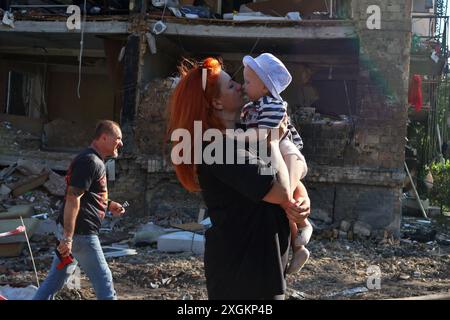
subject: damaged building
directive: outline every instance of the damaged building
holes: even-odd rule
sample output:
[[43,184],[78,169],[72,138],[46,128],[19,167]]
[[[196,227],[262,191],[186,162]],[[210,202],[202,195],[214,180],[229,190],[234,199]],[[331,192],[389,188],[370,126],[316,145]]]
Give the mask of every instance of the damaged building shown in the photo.
[[[89,143],[96,120],[111,119],[121,123],[125,147],[119,158],[108,163],[109,197],[131,203],[131,214],[162,217],[169,221],[174,217],[195,217],[203,204],[200,196],[183,191],[170,167],[164,160],[163,150],[165,135],[165,107],[172,88],[177,65],[182,57],[221,56],[228,72],[242,83],[242,57],[271,51],[284,62],[294,77],[283,97],[289,104],[289,113],[304,141],[304,153],[310,169],[305,181],[311,198],[313,221],[338,227],[343,221],[349,226],[341,230],[340,237],[352,237],[352,232],[382,237],[386,232],[398,236],[400,228],[402,187],[404,181],[405,141],[408,113],[412,12],[429,1],[380,1],[353,0],[203,1],[201,6],[191,1],[168,1],[170,8],[166,8],[163,1],[135,2],[111,2],[108,7],[91,1],[86,17],[82,15],[81,30],[68,28],[66,8],[73,1],[38,1],[35,6],[19,5],[13,0],[4,5],[3,10],[13,13],[13,22],[0,24],[0,120],[21,131],[19,142],[7,138],[7,130],[3,128],[0,146],[0,166],[8,166],[22,158],[42,163],[62,175],[74,154]],[[381,29],[372,24],[370,6],[380,8]]]

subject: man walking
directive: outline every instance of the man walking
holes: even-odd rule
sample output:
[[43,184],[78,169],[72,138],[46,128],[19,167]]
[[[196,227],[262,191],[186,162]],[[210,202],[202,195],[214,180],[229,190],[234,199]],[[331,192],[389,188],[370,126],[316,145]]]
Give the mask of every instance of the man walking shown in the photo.
[[[107,120],[102,120],[97,125],[94,138],[90,146],[75,157],[70,166],[66,176],[67,187],[64,202],[64,208],[57,219],[59,244],[57,248],[60,257],[55,255],[49,274],[34,296],[34,300],[45,300],[52,299],[55,293],[63,287],[70,275],[70,271],[79,263],[81,267],[89,278],[95,291],[98,300],[113,300],[117,299],[113,284],[112,275],[103,253],[98,235],[101,224],[108,210],[115,216],[120,216],[126,211],[120,204],[109,200],[107,188],[106,170],[104,162],[106,157],[117,157],[119,148],[123,147],[121,129],[117,123]],[[72,264],[61,266],[61,261],[73,256],[75,259]]]

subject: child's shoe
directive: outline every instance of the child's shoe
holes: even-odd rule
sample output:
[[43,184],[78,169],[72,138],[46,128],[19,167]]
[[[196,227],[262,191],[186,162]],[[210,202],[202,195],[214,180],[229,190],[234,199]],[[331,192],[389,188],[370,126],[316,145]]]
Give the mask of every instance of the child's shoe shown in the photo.
[[292,274],[296,273],[302,269],[302,268],[309,258],[310,254],[308,249],[303,246],[299,248],[297,248],[294,250],[292,259],[288,268],[287,271],[288,274]]
[[309,243],[310,239],[312,235],[313,229],[312,225],[308,223],[308,225],[302,228],[299,228],[297,238],[296,236],[295,242],[295,246],[304,246]]

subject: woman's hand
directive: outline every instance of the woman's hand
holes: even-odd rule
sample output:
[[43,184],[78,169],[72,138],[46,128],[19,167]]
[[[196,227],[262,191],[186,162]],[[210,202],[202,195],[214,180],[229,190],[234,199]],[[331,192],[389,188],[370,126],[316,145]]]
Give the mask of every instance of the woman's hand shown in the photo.
[[304,197],[306,198],[299,198],[297,201],[293,200],[281,204],[281,207],[284,209],[288,219],[293,222],[296,223],[300,223],[306,219],[310,214],[310,201],[309,197]]

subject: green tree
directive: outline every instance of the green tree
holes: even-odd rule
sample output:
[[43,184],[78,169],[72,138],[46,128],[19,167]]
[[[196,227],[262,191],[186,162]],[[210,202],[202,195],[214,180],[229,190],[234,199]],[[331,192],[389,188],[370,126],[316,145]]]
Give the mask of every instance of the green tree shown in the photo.
[[431,164],[430,169],[433,176],[433,187],[430,192],[430,198],[433,205],[439,205],[443,209],[448,210],[450,207],[450,160],[446,160],[441,162],[435,162]]

